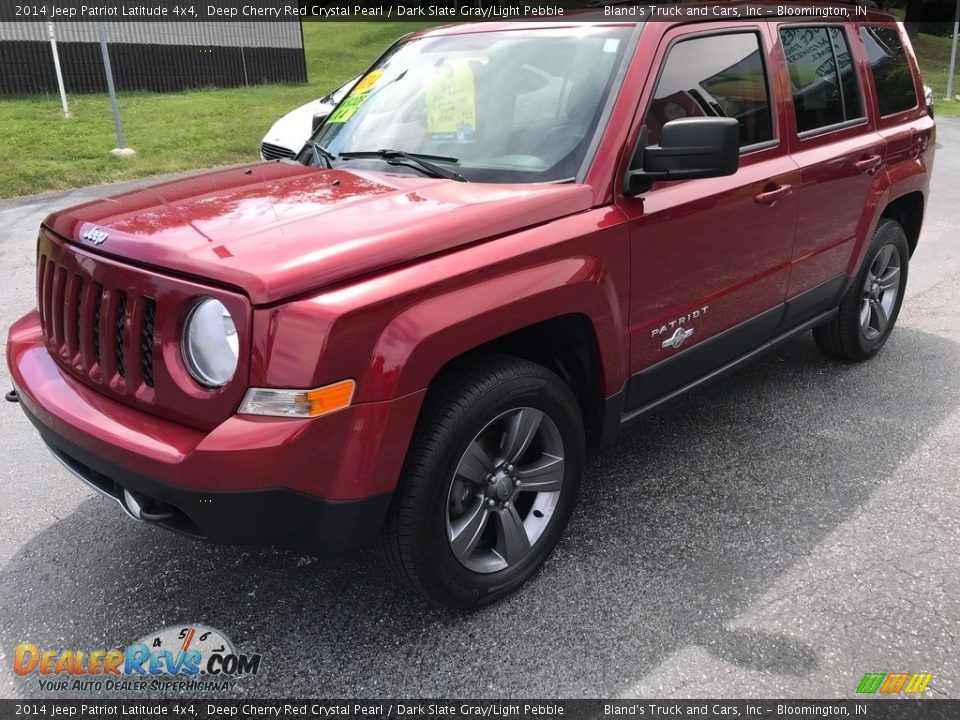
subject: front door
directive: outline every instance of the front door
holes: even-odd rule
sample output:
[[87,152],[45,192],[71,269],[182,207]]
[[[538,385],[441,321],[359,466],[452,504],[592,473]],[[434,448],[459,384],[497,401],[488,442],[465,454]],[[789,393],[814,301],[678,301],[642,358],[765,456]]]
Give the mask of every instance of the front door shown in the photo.
[[658,52],[660,70],[654,90],[644,98],[648,146],[658,142],[661,125],[680,116],[735,116],[740,124],[741,146],[740,168],[734,176],[684,181],[659,182],[637,198],[621,197],[617,203],[629,218],[632,268],[630,317],[632,378],[627,391],[626,410],[641,407],[768,340],[781,318],[788,280],[798,207],[792,190],[799,180],[798,168],[789,156],[774,108],[766,34],[759,26],[678,27],[664,35]]

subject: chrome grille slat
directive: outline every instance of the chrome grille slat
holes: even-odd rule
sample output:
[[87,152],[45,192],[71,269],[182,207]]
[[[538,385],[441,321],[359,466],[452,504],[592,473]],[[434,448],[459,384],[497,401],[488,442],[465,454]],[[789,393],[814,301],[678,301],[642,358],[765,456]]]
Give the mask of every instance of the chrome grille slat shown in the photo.
[[285,158],[290,159],[296,157],[296,153],[284,147],[268,143],[261,143],[261,155],[268,160],[273,160]]

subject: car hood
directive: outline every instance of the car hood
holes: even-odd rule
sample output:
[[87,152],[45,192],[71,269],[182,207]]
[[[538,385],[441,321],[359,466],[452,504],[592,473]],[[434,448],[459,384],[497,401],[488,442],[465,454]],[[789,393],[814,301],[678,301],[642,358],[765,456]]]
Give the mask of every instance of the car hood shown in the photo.
[[[255,304],[264,304],[371,273],[588,209],[593,198],[588,186],[568,184],[516,185],[462,183],[449,180],[338,169],[325,170],[282,161],[226,169],[197,175],[85,204],[50,215],[44,223],[58,235],[88,250],[120,259],[241,288]],[[107,235],[90,234],[95,229]]]
[[263,138],[262,142],[268,143],[286,148],[293,152],[299,152],[311,134],[314,116],[318,114],[328,115],[333,109],[333,105],[322,100],[315,100],[291,111],[277,120]]

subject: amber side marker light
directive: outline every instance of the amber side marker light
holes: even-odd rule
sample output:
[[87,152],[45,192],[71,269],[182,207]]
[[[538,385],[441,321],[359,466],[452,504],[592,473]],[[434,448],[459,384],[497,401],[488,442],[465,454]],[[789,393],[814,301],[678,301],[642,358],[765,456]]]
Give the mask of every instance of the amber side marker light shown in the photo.
[[248,390],[238,411],[241,414],[282,417],[309,418],[323,416],[348,407],[351,403],[355,387],[355,381],[350,379],[316,389],[308,390],[264,388],[252,388]]

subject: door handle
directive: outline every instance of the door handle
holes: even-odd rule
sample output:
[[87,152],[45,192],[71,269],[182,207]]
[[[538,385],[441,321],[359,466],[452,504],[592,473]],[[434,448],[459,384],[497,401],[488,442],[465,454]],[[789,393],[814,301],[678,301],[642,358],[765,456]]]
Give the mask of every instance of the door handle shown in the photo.
[[882,156],[878,155],[870,155],[854,163],[854,169],[861,173],[872,174],[880,166],[883,160]]
[[766,205],[772,205],[779,200],[787,197],[792,194],[792,186],[788,184],[785,185],[769,186],[755,196],[755,202]]

